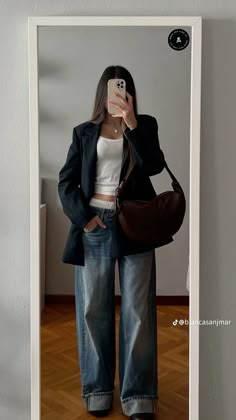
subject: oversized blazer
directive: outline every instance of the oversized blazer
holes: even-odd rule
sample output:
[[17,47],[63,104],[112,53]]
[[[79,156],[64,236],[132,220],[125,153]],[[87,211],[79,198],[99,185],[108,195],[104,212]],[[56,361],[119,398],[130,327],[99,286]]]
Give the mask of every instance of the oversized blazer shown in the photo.
[[[82,237],[84,227],[92,217],[96,214],[93,209],[89,204],[89,200],[94,194],[94,183],[96,174],[97,144],[101,128],[101,123],[95,123],[90,121],[86,121],[73,128],[72,140],[67,155],[66,161],[59,173],[58,191],[64,214],[70,219],[71,224],[64,250],[62,257],[62,262],[77,265],[84,265],[84,251]],[[158,126],[156,118],[150,115],[144,114],[137,114],[137,126],[133,129],[126,128],[124,132],[123,141],[123,157],[119,183],[123,180],[129,164],[128,141],[131,145],[136,164],[126,184],[122,193],[122,198],[146,200],[153,198],[156,194],[150,179],[150,176],[160,173],[164,167],[164,154],[160,147],[158,132]],[[114,238],[112,251],[112,255],[117,256],[128,255],[134,253],[141,252],[152,249],[136,241],[132,241],[124,235],[116,217],[115,217],[113,237]]]

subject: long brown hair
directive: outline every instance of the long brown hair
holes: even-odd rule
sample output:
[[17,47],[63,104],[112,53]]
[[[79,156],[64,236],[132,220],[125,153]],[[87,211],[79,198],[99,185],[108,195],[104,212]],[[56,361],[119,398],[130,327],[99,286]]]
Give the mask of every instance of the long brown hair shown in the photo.
[[[126,89],[129,94],[133,97],[133,107],[136,118],[138,114],[137,105],[137,99],[135,86],[133,78],[131,74],[127,69],[122,66],[116,65],[112,65],[105,68],[99,80],[97,87],[95,96],[94,105],[91,118],[89,121],[94,123],[99,124],[104,121],[106,112],[105,104],[107,95],[107,83],[109,79],[117,78],[121,78],[125,80],[126,84]],[[132,150],[130,144],[128,143],[130,162],[134,161]]]

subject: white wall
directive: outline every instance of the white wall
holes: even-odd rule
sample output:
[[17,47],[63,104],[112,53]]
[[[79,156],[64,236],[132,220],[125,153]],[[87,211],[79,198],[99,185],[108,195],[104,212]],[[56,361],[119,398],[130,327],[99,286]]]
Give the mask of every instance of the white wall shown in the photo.
[[[61,258],[69,230],[70,224],[61,207],[57,191],[59,172],[65,161],[72,135],[72,127],[90,118],[94,101],[97,84],[102,73],[108,65],[121,64],[132,73],[136,87],[138,108],[139,113],[148,113],[155,116],[158,122],[160,144],[168,164],[184,189],[187,203],[185,218],[180,230],[174,237],[174,241],[166,247],[156,249],[157,277],[157,295],[187,295],[186,280],[189,258],[189,191],[190,141],[191,41],[191,28],[182,26],[190,35],[190,42],[187,48],[181,51],[174,50],[168,44],[168,37],[173,27],[109,27],[39,27],[39,92],[40,114],[40,174],[44,179],[43,200],[47,205],[46,283],[46,294],[74,294],[74,270],[72,266],[61,262]],[[171,189],[171,179],[167,171],[150,178],[157,193]],[[116,294],[120,294],[118,267],[116,263],[115,290]]]
[[0,357],[0,418],[6,420],[30,420],[30,328],[29,229],[29,151],[27,21],[28,15],[101,15],[105,14],[122,15],[142,14],[147,15],[203,15],[203,30],[202,102],[201,185],[201,218],[200,319],[232,319],[232,327],[200,327],[200,420],[233,420],[235,416],[235,406],[234,389],[236,375],[234,358],[236,341],[234,324],[235,320],[235,297],[236,293],[235,272],[235,174],[234,170],[236,150],[235,135],[235,105],[236,93],[235,76],[236,72],[235,37],[236,6],[233,0],[222,2],[206,0],[192,2],[181,0],[175,3],[169,0],[151,1],[89,1],[38,1],[24,0],[20,1],[0,2],[0,35],[1,39],[0,60],[1,64],[0,69],[1,161],[0,251],[1,256],[0,333],[1,338]]

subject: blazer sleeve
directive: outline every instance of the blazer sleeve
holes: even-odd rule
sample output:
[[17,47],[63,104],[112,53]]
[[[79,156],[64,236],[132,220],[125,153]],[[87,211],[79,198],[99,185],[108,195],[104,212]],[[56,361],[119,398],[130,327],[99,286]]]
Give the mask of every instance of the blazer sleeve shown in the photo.
[[87,203],[85,198],[83,192],[80,187],[82,165],[81,158],[79,139],[74,128],[73,130],[72,139],[67,155],[66,161],[59,173],[58,192],[63,209],[64,212],[73,224],[78,225],[82,229],[94,215],[94,214]]
[[164,154],[160,147],[158,132],[158,126],[157,121],[155,117],[149,116],[150,118],[148,122],[143,120],[139,120],[136,127],[133,129],[126,128],[124,132],[128,140],[131,144],[135,159],[138,165],[145,171],[147,175],[151,176],[160,173],[164,168],[164,160],[165,162]]

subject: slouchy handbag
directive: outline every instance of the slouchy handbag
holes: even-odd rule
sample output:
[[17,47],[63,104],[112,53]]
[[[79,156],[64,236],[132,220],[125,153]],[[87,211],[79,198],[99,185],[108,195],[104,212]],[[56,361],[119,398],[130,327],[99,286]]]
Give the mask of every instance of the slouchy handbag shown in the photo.
[[115,214],[118,218],[120,224],[126,236],[130,239],[148,245],[155,247],[159,247],[167,244],[174,240],[172,237],[180,228],[183,222],[186,208],[186,202],[184,192],[176,178],[173,174],[164,159],[164,165],[172,180],[172,185],[173,191],[165,191],[155,196],[150,200],[122,200],[122,192],[127,180],[135,165],[135,161],[128,170],[126,175],[115,191]]

